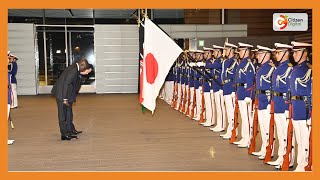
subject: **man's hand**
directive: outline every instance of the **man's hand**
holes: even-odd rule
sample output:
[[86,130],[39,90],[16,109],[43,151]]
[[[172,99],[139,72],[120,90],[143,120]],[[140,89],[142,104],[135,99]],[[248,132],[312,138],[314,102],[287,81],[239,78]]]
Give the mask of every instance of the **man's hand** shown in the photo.
[[63,104],[66,106],[69,106],[68,100],[63,100]]

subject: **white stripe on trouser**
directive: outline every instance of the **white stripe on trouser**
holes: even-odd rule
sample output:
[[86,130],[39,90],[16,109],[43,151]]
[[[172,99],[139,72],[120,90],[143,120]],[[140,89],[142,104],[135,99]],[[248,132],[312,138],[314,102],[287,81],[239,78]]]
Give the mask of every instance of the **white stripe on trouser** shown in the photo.
[[213,124],[212,120],[213,116],[212,111],[212,104],[211,104],[212,102],[210,92],[204,92],[205,107],[206,113],[206,121],[204,125],[207,126],[211,126]]
[[262,109],[264,110],[258,110],[258,120],[261,134],[262,142],[261,144],[261,148],[260,153],[261,151],[264,156],[266,152],[266,148],[268,145],[269,134],[270,120],[270,111],[266,109]]
[[252,122],[251,111],[252,101],[248,104],[243,100],[238,100],[239,110],[241,118],[241,134],[242,138],[241,140],[243,144],[246,143],[250,144],[249,143],[250,137],[250,128],[252,123],[249,122]]
[[11,84],[11,88],[12,94],[11,98],[12,98],[11,108],[14,108],[18,106],[17,91],[17,84]]
[[306,120],[293,120],[293,126],[297,143],[298,148],[297,155],[297,169],[304,169],[304,167],[308,165],[309,147],[309,133],[308,128],[306,124]]
[[226,114],[224,100],[223,95],[223,91],[218,91],[214,93],[216,107],[217,117],[217,125],[216,127],[220,129],[225,129],[226,125]]
[[190,95],[189,94],[189,90],[188,92],[189,86],[188,85],[184,85],[186,86],[185,99],[186,97],[185,106],[185,112],[183,113],[186,113],[188,108],[188,100]]
[[[194,87],[190,87],[190,98],[189,113],[189,114],[191,118],[191,113],[193,105],[194,101],[193,103],[194,95]],[[194,113],[196,112],[195,110]]]
[[212,103],[211,102],[212,109],[211,107],[212,111],[212,116],[213,114],[212,120],[212,124],[216,124],[217,120],[216,122],[217,117],[216,112],[216,106],[215,101],[214,94],[213,90],[210,90],[211,101]]
[[174,86],[173,88],[174,84],[174,81],[167,81],[165,87],[165,97],[166,97],[165,99],[168,104],[171,104],[173,97],[173,92],[174,88],[173,90]]
[[182,94],[181,89],[181,85],[182,84],[178,83],[178,91],[177,89],[178,93],[177,103],[176,101],[177,107],[176,105],[177,108],[176,109],[178,110],[180,106],[181,98],[181,92]]
[[232,133],[232,131],[234,127],[233,120],[234,122],[234,115],[235,101],[235,97],[232,97],[231,93],[230,95],[225,95],[224,98],[226,106],[226,112],[228,121],[228,125],[226,135],[230,136]]
[[201,92],[199,87],[197,90],[196,88],[196,105],[197,111],[195,112],[197,112],[195,116],[195,120],[200,120],[201,108]]

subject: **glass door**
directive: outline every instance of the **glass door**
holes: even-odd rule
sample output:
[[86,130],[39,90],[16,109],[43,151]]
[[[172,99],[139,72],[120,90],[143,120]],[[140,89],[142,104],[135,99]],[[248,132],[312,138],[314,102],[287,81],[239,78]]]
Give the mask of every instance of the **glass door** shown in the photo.
[[[38,59],[36,62],[38,73],[38,94],[50,94],[52,87],[63,71],[67,67],[73,63],[75,63],[81,58],[86,58],[91,65],[92,63],[95,68],[94,43],[94,34],[93,27],[84,28],[78,27],[54,26],[37,26],[36,29],[36,46],[38,49]],[[93,73],[84,79],[86,79],[83,86],[81,87],[80,92],[95,93],[95,74]]]

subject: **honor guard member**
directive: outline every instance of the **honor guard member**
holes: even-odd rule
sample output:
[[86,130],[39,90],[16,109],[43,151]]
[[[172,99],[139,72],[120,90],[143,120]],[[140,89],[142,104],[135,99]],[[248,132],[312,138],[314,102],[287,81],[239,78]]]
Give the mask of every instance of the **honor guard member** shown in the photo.
[[252,107],[253,89],[252,90],[255,74],[255,67],[253,63],[249,57],[250,57],[250,51],[253,46],[252,45],[239,42],[238,45],[239,53],[239,57],[241,60],[237,69],[236,74],[236,81],[239,110],[242,123],[241,132],[242,139],[239,141],[233,143],[236,144],[240,147],[248,147],[250,139],[250,130],[252,119],[253,117],[249,114],[251,114]]
[[216,112],[217,116],[216,117],[216,126],[213,128],[211,128],[212,131],[217,132],[221,132],[225,130],[226,124],[226,114],[224,102],[221,78],[222,66],[222,57],[223,47],[219,46],[213,45],[214,53],[213,51],[214,60],[210,68],[214,70],[213,75],[213,79],[212,84],[214,96]]
[[[279,144],[278,149],[278,158],[274,161],[267,162],[267,164],[280,167],[283,162],[283,156],[285,155],[286,143],[288,128],[288,120],[287,120],[289,112],[289,107],[285,100],[287,96],[287,92],[289,88],[286,82],[292,70],[292,65],[289,59],[290,51],[294,48],[290,45],[278,43],[275,43],[275,58],[278,63],[278,65],[274,71],[272,77],[272,89],[271,93],[273,94],[274,108],[274,117],[276,128],[277,136]],[[294,158],[294,151],[292,151],[291,160],[291,166],[293,166]]]
[[224,99],[226,107],[226,111],[228,122],[227,132],[225,134],[219,135],[225,139],[230,139],[231,137],[232,131],[234,127],[234,120],[235,100],[235,85],[234,80],[238,63],[236,59],[235,58],[235,51],[238,47],[236,45],[229,43],[225,42],[225,51],[226,59],[223,61],[222,66],[222,71],[221,76],[223,92]]
[[190,74],[190,68],[188,62],[189,64],[189,60],[188,60],[189,58],[187,56],[188,50],[186,54],[185,52],[186,57],[185,58],[185,102],[184,106],[185,108],[183,113],[186,115],[188,115],[189,112],[187,112],[188,108],[188,101],[190,97],[189,90],[190,86],[189,88]]
[[178,86],[177,93],[178,91],[177,96],[177,100],[175,110],[179,110],[180,106],[181,98],[182,91],[181,93],[181,67],[182,61],[181,56],[179,56],[177,62],[176,70],[177,74],[177,79],[176,79]]
[[[190,92],[190,96],[189,94],[190,101],[189,108],[186,109],[189,109],[189,112],[187,116],[191,118],[191,113],[192,111],[196,112],[194,110],[195,108],[193,109],[195,101],[194,103],[194,101],[195,87],[194,89],[195,85],[195,79],[194,74],[195,76],[195,70],[193,69],[195,66],[196,65],[194,61],[193,60],[189,60],[189,62],[188,62],[190,67],[189,70],[189,80]],[[194,59],[196,59],[195,51],[193,50],[189,50],[189,52],[190,56]]]
[[292,41],[293,51],[293,56],[294,60],[297,64],[293,69],[291,74],[289,78],[289,82],[290,86],[292,107],[293,128],[294,130],[298,148],[297,155],[297,166],[295,171],[305,171],[305,167],[308,165],[309,149],[309,134],[308,127],[311,126],[310,106],[311,94],[311,88],[312,72],[311,65],[309,61],[308,57],[311,52],[312,45],[307,43],[296,42]]
[[173,97],[174,83],[174,79],[175,81],[173,70],[175,66],[174,64],[170,69],[168,74],[166,78],[165,85],[165,101],[170,105],[172,102]]
[[[275,68],[274,64],[270,63],[271,55],[272,51],[273,53],[273,49],[266,47],[258,45],[257,59],[260,66],[257,71],[256,77],[255,80],[256,91],[258,99],[259,104],[258,109],[258,120],[261,133],[262,142],[261,149],[259,152],[254,152],[251,154],[258,156],[261,160],[265,158],[266,153],[266,149],[268,145],[269,133],[271,113],[270,106],[271,94],[270,94],[272,74]],[[250,127],[254,126],[252,122]],[[253,128],[251,128],[252,132]]]
[[[202,98],[201,94],[202,90],[202,82],[201,82],[203,78],[201,74],[199,72],[195,71],[194,78],[195,76],[195,81],[196,99],[196,114],[194,118],[194,120],[199,121],[200,119],[201,112],[202,108],[202,104],[201,102]],[[196,65],[200,72],[203,66],[204,68],[205,64],[205,63],[202,62],[203,58],[203,55],[204,51],[200,50],[196,50],[196,61],[197,59]]]
[[[215,113],[215,109],[213,109],[214,105],[213,92],[212,90],[211,92],[212,82],[204,81],[204,96],[206,115],[206,121],[203,123],[201,124],[205,127],[209,127],[213,125],[214,123]],[[205,68],[206,74],[210,74],[212,77],[214,69],[210,68],[212,65],[212,61],[213,61],[212,57],[213,49],[211,48],[204,47],[205,54],[204,57],[206,59],[206,63]],[[209,75],[206,75],[206,79],[211,79]]]
[[186,61],[184,56],[181,56],[181,62],[182,60],[181,67],[181,75],[180,73],[181,79],[181,89],[182,87],[181,93],[182,91],[181,96],[181,103],[182,101],[180,108],[179,106],[179,111],[182,112],[182,107],[184,106],[183,104],[185,100],[186,96],[186,79],[187,81],[186,76]]
[[11,101],[11,108],[17,108],[18,106],[17,89],[17,83],[16,76],[18,68],[17,63],[18,58],[14,55],[10,53],[10,51],[9,50],[9,55],[12,60],[9,64],[8,67],[8,71],[11,76],[11,90],[12,94]]
[[[10,111],[11,107],[11,97],[12,99],[11,93],[12,95],[11,90],[11,75],[12,74],[8,73],[8,82],[7,80],[8,86],[8,92],[7,97],[8,95],[7,114],[7,118],[9,122]],[[13,58],[14,57],[10,56],[10,51],[8,51],[8,63],[12,63],[13,62]],[[10,140],[8,139],[7,143],[9,144],[7,145],[11,145],[13,144],[15,140]]]

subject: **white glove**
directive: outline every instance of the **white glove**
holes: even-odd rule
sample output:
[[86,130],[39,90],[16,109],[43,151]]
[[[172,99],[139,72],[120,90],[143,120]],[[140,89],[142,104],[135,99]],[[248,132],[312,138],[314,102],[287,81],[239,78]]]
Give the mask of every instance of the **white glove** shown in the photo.
[[288,110],[284,110],[286,111],[284,112],[287,120],[289,117],[289,111]]
[[232,98],[235,98],[235,92],[232,92],[231,95]]
[[250,104],[252,100],[248,97],[247,97],[243,100],[248,104]]
[[267,111],[270,112],[271,112],[271,105],[269,103],[267,106]]
[[222,95],[223,95],[223,90],[219,90],[219,94]]
[[311,122],[312,122],[310,117],[306,122],[307,126],[311,126]]
[[201,93],[202,91],[202,86],[199,86],[199,89]]

